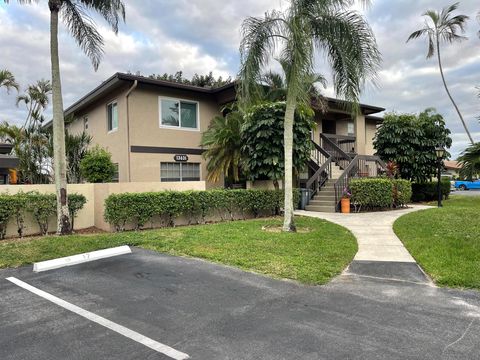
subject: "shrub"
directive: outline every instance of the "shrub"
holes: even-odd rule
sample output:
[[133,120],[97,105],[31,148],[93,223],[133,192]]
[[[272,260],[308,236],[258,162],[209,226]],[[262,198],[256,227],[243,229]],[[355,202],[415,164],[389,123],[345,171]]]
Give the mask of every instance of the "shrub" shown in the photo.
[[14,204],[13,197],[9,195],[0,195],[0,239],[4,239],[6,234],[8,223],[11,218],[15,213],[15,208]]
[[[207,216],[218,216],[223,220],[227,218],[234,219],[236,214],[241,214],[245,217],[247,213],[257,217],[264,214],[272,215],[278,214],[283,206],[283,191],[279,190],[212,190],[208,191],[191,191],[183,192],[171,191],[157,192],[112,194],[105,201],[105,220],[113,226],[116,231],[124,231],[127,224],[131,224],[135,229],[139,229],[158,215],[162,220],[164,226],[174,226],[176,217],[184,216],[188,222],[205,223]],[[294,191],[294,197],[295,205],[299,200],[299,191]]]
[[87,201],[84,195],[80,194],[71,194],[69,195],[68,196],[68,205],[70,217],[70,228],[73,232],[74,226],[74,221],[78,213],[83,207]]
[[80,165],[81,175],[89,182],[94,183],[111,182],[115,172],[115,166],[111,159],[111,154],[106,150],[102,148],[97,145],[97,146],[88,151],[84,158],[81,161]]
[[[427,182],[423,183],[412,183],[412,201],[414,202],[429,201],[433,201],[438,199],[438,195],[437,182]],[[450,193],[450,189],[451,185],[449,180],[442,181],[441,182],[441,189],[443,198],[447,199]]]
[[41,194],[32,192],[27,194],[28,200],[26,203],[26,208],[33,216],[39,226],[41,235],[46,235],[48,232],[48,222],[50,217],[56,214],[56,194]]
[[[40,232],[44,236],[48,231],[48,223],[51,217],[54,217],[56,213],[56,198],[55,194],[41,194],[37,192],[31,192],[23,193],[21,192],[14,195],[0,194],[0,239],[4,239],[9,221],[15,219],[17,226],[17,230],[19,237],[23,236],[25,212],[30,212],[39,226]],[[74,220],[77,215],[79,210],[83,207],[86,202],[86,198],[82,195],[76,194],[72,194],[68,196],[69,204],[69,208],[72,224],[72,230]]]
[[396,207],[402,207],[407,205],[411,201],[412,195],[412,184],[409,180],[401,179],[392,179],[393,187],[393,205]]
[[392,207],[394,202],[392,180],[385,178],[368,178],[364,179],[354,179],[350,181],[350,189],[352,196],[351,198],[353,202],[358,204],[365,208],[381,208]]

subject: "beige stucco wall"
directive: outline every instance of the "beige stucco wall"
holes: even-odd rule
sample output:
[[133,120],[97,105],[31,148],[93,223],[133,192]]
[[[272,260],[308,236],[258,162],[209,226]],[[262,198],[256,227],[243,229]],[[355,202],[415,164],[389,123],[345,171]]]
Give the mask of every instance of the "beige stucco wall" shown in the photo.
[[365,130],[366,134],[365,139],[366,143],[365,150],[365,154],[368,155],[374,155],[375,151],[373,144],[373,140],[375,136],[377,128],[377,124],[376,121],[367,120],[366,123]]
[[[92,146],[98,144],[111,152],[113,162],[119,163],[119,182],[160,182],[160,162],[173,162],[173,155],[181,152],[173,152],[169,154],[143,153],[129,153],[129,146],[176,147],[174,148],[200,149],[200,145],[202,134],[208,127],[212,118],[220,113],[220,107],[213,96],[172,89],[144,88],[138,87],[130,93],[128,100],[128,124],[127,120],[127,101],[126,96],[128,88],[120,89],[108,97],[99,100],[96,104],[76,115],[76,120],[67,126],[71,133],[80,133],[84,130],[83,118],[88,114],[89,122],[89,128],[85,131],[93,137]],[[173,98],[198,102],[199,116],[199,129],[190,130],[162,128],[160,124],[159,111],[159,97]],[[117,100],[119,124],[117,131],[109,133],[107,129],[107,114],[106,107],[112,100]],[[189,162],[201,163],[201,181],[205,180],[207,173],[205,160],[199,155],[188,154]],[[223,186],[223,178],[219,182],[206,184],[208,188]]]
[[[128,155],[127,150],[127,138],[126,105],[126,94],[129,88],[123,88],[112,93],[108,96],[100,100],[95,104],[75,115],[75,121],[67,125],[67,129],[73,134],[81,133],[84,129],[84,124],[83,120],[86,115],[88,118],[88,128],[85,132],[92,136],[92,140],[91,147],[97,144],[106,149],[112,154],[112,161],[119,164],[119,182],[128,181],[126,172]],[[117,101],[118,119],[118,129],[115,131],[108,132],[107,127],[107,105],[113,101]]]
[[[107,231],[111,230],[110,225],[104,221],[103,217],[104,213],[104,203],[106,198],[111,194],[131,192],[129,193],[152,192],[170,190],[180,191],[197,190],[206,190],[205,182],[199,181],[197,182],[180,182],[166,183],[156,182],[122,183],[90,184],[68,184],[67,189],[69,194],[77,193],[82,194],[86,197],[87,201],[85,205],[79,212],[75,220],[75,230],[83,229],[95,226],[99,228]],[[55,193],[55,185],[2,185],[0,189],[0,193],[14,194],[21,192],[37,191],[44,194]],[[38,234],[39,230],[38,226],[33,218],[30,214],[26,213],[24,235]],[[7,229],[6,237],[12,237],[17,235],[17,227],[14,219],[11,219]],[[56,220],[54,215],[49,222],[49,232],[56,232]]]

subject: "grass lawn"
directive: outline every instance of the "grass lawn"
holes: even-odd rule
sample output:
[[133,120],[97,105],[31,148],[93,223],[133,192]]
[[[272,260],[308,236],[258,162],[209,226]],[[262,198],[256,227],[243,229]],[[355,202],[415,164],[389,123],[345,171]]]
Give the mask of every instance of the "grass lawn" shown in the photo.
[[394,231],[417,261],[438,285],[444,286],[480,289],[480,197],[451,196],[451,198],[443,203],[444,207],[420,211],[402,216],[394,224]]
[[15,267],[40,261],[126,244],[173,255],[195,257],[269,275],[273,277],[293,279],[308,284],[323,284],[342,271],[352,260],[357,250],[357,244],[353,235],[343,227],[318,219],[297,217],[297,226],[311,229],[306,233],[278,233],[263,231],[261,226],[270,225],[281,225],[281,219],[261,219],[194,226],[119,233],[109,233],[90,235],[75,235],[64,237],[53,236],[21,241],[9,241],[0,243],[0,268]]

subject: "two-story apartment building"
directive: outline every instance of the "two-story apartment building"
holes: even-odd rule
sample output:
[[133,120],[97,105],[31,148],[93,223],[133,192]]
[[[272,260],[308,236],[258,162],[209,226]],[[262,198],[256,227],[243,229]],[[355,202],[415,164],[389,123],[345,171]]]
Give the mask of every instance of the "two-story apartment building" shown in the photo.
[[[218,88],[205,88],[158,80],[127,74],[117,73],[65,110],[65,116],[75,119],[66,126],[71,133],[77,133],[84,130],[93,137],[92,145],[98,144],[111,152],[114,163],[118,164],[118,182],[193,181],[206,179],[206,162],[202,157],[202,150],[200,146],[202,133],[207,129],[213,116],[220,115],[222,106],[235,100],[235,87],[234,83]],[[373,139],[377,125],[382,119],[370,116],[385,109],[361,104],[362,114],[353,120],[348,112],[343,109],[340,102],[334,99],[328,99],[329,112],[316,115],[317,127],[311,139],[320,144],[320,134],[327,136],[347,153],[373,154]],[[207,187],[223,186],[223,183],[207,183]]]

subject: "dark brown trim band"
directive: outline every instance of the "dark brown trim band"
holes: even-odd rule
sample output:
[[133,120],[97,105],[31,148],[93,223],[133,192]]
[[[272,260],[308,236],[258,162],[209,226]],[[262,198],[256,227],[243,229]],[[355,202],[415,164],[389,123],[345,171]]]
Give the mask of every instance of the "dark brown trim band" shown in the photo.
[[131,153],[143,153],[166,154],[182,154],[197,155],[201,155],[204,151],[203,149],[193,148],[184,148],[166,147],[144,146],[131,146]]

